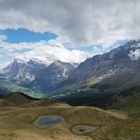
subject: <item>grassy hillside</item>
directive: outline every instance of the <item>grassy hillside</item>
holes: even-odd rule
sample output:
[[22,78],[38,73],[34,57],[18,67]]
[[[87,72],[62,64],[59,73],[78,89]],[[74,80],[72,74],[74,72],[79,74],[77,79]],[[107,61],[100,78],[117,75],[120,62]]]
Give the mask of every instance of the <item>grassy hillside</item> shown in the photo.
[[[103,78],[91,79],[86,81],[81,84],[70,87],[66,89],[64,89],[56,93],[55,94],[54,98],[57,98],[61,100],[69,103],[73,105],[92,105],[100,107],[105,107],[110,105],[115,101],[117,96],[123,95],[125,92],[126,90],[129,93],[129,90],[134,87],[134,89],[140,86],[139,81],[140,83],[140,75],[132,74],[125,74],[121,75],[116,75],[108,76],[107,78]],[[124,95],[126,96],[130,94],[126,94]]]
[[[0,104],[0,140],[39,140],[37,139],[44,140],[102,140],[140,140],[140,88],[135,87],[125,91],[125,92],[121,93],[114,97],[112,104],[108,104],[108,106],[106,106],[106,110],[100,109],[95,107],[83,106],[74,107],[66,104],[51,100],[34,100],[22,94],[18,93],[11,94],[11,95],[3,99],[7,102],[4,106]],[[65,121],[64,123],[51,126],[45,129],[39,129],[33,125],[33,121],[41,115],[58,115],[63,117]],[[99,128],[92,132],[82,135],[77,135],[71,131],[73,126],[80,125],[85,125],[83,124],[96,126]],[[20,100],[17,102],[15,101]]]
[[[87,107],[83,106],[75,107],[69,106],[65,104],[55,104],[57,105],[42,107],[23,108],[15,107],[1,107],[0,110],[0,139],[3,140],[39,140],[37,139],[44,140],[98,140],[134,140],[139,137],[140,128],[139,125],[138,120],[133,121],[129,118],[123,113],[115,112],[108,111],[93,107]],[[62,116],[65,120],[65,122],[61,124],[54,125],[47,128],[41,130],[32,125],[33,121],[40,115],[58,115]],[[95,125],[99,127],[96,131],[82,135],[78,135],[74,134],[71,132],[71,128],[78,124],[84,124]]]
[[36,99],[26,95],[26,94],[18,92],[14,93],[11,93],[7,96],[0,96],[0,107],[4,107],[5,106],[10,107],[8,106],[13,107],[32,107],[39,106],[37,107],[41,106],[45,106],[54,104],[59,103],[57,100],[49,100],[51,99],[46,100],[40,99]]
[[113,98],[115,98],[115,101],[109,106],[108,107],[108,108],[113,109],[120,110],[128,113],[128,115],[132,118],[140,118],[140,87],[134,87],[130,89],[125,91],[119,95]]

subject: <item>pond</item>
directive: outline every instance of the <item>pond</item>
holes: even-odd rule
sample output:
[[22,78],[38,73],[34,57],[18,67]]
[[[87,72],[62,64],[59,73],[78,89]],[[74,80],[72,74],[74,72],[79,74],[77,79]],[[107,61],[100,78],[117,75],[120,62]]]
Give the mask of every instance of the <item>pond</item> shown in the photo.
[[33,123],[33,125],[41,129],[44,129],[55,124],[62,123],[64,122],[64,118],[60,116],[56,115],[45,115],[38,117]]
[[71,130],[74,134],[78,134],[79,135],[88,133],[93,132],[96,130],[97,130],[98,126],[90,125],[86,125],[82,124],[84,125],[76,125],[71,128]]

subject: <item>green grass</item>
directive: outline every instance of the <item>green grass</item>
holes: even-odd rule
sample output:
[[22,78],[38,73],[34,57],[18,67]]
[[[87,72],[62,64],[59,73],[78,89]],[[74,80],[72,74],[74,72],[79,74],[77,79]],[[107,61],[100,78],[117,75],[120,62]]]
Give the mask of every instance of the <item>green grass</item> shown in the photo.
[[120,110],[128,113],[128,115],[132,118],[140,118],[140,88],[132,88],[132,89],[124,91],[124,92],[119,95],[121,96],[116,97],[115,102],[114,102],[109,106],[108,107],[108,108],[113,109]]

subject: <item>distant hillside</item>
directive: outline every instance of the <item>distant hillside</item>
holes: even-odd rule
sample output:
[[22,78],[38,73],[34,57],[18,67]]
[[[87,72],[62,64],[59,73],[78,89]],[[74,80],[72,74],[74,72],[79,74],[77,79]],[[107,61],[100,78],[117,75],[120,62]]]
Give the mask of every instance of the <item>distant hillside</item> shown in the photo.
[[125,91],[124,91],[118,95],[119,96],[114,97],[114,100],[111,105],[106,108],[110,109],[114,109],[123,111],[128,113],[128,115],[132,118],[140,118],[140,87],[134,87],[130,89],[129,89]]
[[[55,93],[54,98],[57,98],[61,100],[69,103],[73,105],[92,105],[100,107],[104,107],[108,106],[114,102],[116,97],[124,94],[126,90],[128,92],[127,94],[129,95],[129,90],[133,89],[137,88],[136,89],[140,87],[140,74],[124,74],[122,75],[113,75],[102,79],[91,79],[86,81],[81,84],[78,84],[65,89],[61,90],[60,91]],[[125,96],[127,96],[126,94]]]
[[16,92],[18,93],[12,93],[4,99],[9,100],[7,101],[11,102],[18,105],[28,103],[32,101],[32,100],[36,100],[35,99],[28,96],[22,93]]
[[59,103],[60,105],[60,102],[56,100],[50,99],[44,99],[46,100],[41,99],[37,99],[30,97],[27,95],[23,93],[17,92],[13,93],[8,94],[10,95],[4,96],[0,95],[0,107],[6,106],[9,107],[13,106],[18,107],[38,107],[42,106],[45,107],[51,105],[57,104]]
[[7,96],[2,96],[0,97],[1,99],[2,100],[8,103],[7,106],[8,104],[11,105],[16,105],[17,106],[22,105],[28,103],[30,103],[36,100],[36,99],[30,97],[22,93],[16,92],[17,93],[12,93]]

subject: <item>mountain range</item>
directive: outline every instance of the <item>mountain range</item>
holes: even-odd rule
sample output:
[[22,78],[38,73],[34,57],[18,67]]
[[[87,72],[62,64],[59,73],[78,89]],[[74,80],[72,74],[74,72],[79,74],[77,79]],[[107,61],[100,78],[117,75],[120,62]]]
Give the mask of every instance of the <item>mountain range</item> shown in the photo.
[[81,63],[73,72],[69,77],[58,86],[60,90],[55,93],[54,97],[56,97],[63,101],[65,101],[71,104],[76,105],[83,105],[105,106],[105,104],[110,104],[116,100],[121,96],[126,96],[126,94],[124,95],[125,91],[128,91],[134,88],[134,89],[140,87],[140,60],[137,53],[140,48],[140,44],[139,41],[129,41],[129,42],[104,54],[100,55],[93,56],[92,58],[88,58],[85,62]]
[[[15,59],[12,63],[2,69],[0,73],[0,77],[1,81],[7,81],[13,84],[29,89],[31,89],[36,92],[40,92],[44,94],[44,95],[48,95],[59,98],[63,100],[69,100],[71,103],[71,99],[74,101],[80,98],[80,103],[84,99],[91,97],[93,99],[93,95],[97,97],[97,95],[108,95],[104,98],[113,97],[109,96],[116,93],[121,93],[125,89],[127,89],[139,86],[140,80],[140,61],[138,53],[140,49],[140,41],[136,41],[132,40],[134,41],[129,41],[125,44],[106,53],[94,56],[85,60],[85,61],[75,67],[75,65],[69,63],[65,63],[58,60],[50,64],[47,64],[43,62],[35,60],[24,61],[19,59]],[[85,99],[82,103],[86,104],[87,102]]]
[[65,63],[58,60],[50,64],[47,64],[40,61],[34,60],[25,61],[20,59],[15,59],[14,61],[7,66],[2,69],[0,74],[0,78],[1,80],[10,82],[11,84],[13,83],[23,87],[30,88],[31,88],[36,91],[47,92],[55,88],[56,85],[61,82],[68,77],[75,68],[75,64],[73,65],[69,63]]
[[[135,59],[130,56],[132,52],[136,52],[135,51],[140,49],[140,44],[136,41],[130,41],[124,45],[114,49],[107,53],[100,55],[93,56],[92,58],[88,58],[85,62],[81,63],[77,69],[75,69],[73,73],[64,81],[64,84],[67,84],[80,83],[88,79],[92,78],[96,79],[95,78],[107,75],[116,74],[123,74],[131,73],[131,74],[135,73],[139,73],[140,67],[140,61],[139,59]],[[135,57],[134,55],[133,57]]]

